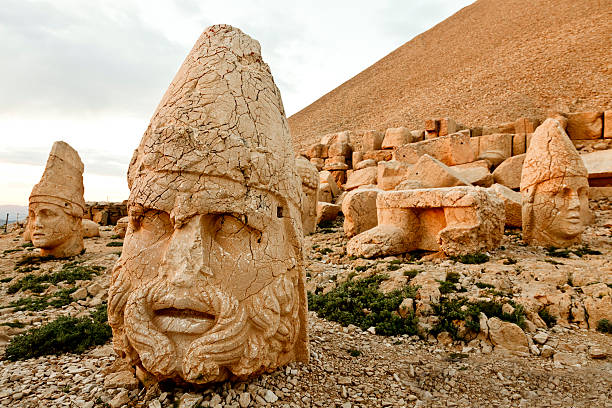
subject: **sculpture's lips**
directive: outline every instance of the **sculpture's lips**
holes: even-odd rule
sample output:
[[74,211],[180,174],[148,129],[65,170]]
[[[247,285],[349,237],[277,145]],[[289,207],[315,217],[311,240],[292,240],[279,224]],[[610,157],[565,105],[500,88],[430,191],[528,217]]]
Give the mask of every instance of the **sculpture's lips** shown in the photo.
[[213,311],[209,306],[194,298],[185,296],[177,297],[170,295],[166,295],[160,299],[152,306],[153,312],[153,322],[161,331],[188,334],[202,334],[209,330],[215,323],[215,316]]

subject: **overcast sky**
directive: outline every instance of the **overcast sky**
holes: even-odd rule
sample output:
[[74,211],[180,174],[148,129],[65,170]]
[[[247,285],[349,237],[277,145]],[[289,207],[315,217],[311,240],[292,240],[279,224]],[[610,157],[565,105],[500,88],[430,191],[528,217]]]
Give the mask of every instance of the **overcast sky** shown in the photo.
[[179,0],[172,1],[132,0],[2,0],[0,11],[0,164],[0,204],[26,205],[31,188],[40,178],[53,141],[63,139],[78,151],[85,165],[85,199],[89,201],[120,201],[128,197],[125,175],[133,150],[137,146],[155,108],[183,60],[203,30],[213,24],[224,23],[234,25],[260,42],[264,59],[269,65],[282,95],[287,115],[297,112],[420,33],[432,27],[472,2],[468,0],[325,1],[293,2],[270,0],[232,1]]

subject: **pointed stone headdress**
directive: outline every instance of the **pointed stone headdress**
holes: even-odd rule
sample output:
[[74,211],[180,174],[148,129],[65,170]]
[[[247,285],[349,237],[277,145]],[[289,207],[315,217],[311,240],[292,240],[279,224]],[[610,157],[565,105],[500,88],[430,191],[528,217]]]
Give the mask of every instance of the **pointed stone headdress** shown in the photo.
[[168,209],[184,208],[185,213],[225,211],[248,208],[257,211],[262,205],[257,191],[265,191],[273,194],[288,210],[286,214],[299,221],[301,185],[296,173],[289,129],[279,91],[274,82],[268,65],[263,62],[259,43],[238,29],[228,25],[214,25],[204,31],[185,60],[162,99],[131,161],[128,172],[128,184],[130,188],[130,201],[155,208]]
[[39,183],[34,186],[29,199],[30,204],[35,203],[44,203],[53,204],[63,208],[65,212],[76,217],[82,217],[85,209],[84,195],[83,176],[84,166],[76,150],[65,142],[61,141],[56,141],[53,145],[43,174]]
[[576,149],[559,122],[549,117],[543,124],[538,127],[534,133],[524,161],[520,185],[521,191],[528,189],[544,181],[569,177],[587,177],[588,173],[581,158]]

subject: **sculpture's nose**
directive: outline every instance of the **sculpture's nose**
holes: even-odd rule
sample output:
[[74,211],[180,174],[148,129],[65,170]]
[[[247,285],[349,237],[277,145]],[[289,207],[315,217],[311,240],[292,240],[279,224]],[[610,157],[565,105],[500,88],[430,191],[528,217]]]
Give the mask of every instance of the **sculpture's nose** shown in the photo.
[[568,210],[573,211],[578,211],[580,208],[580,198],[578,192],[572,190],[569,195],[568,200],[569,200],[568,205]]
[[206,236],[202,227],[202,215],[196,215],[180,227],[175,230],[166,249],[163,261],[161,266],[163,273],[165,273],[169,282],[179,288],[185,288],[193,285],[195,281],[211,274],[207,261],[207,254],[205,250],[205,244]]

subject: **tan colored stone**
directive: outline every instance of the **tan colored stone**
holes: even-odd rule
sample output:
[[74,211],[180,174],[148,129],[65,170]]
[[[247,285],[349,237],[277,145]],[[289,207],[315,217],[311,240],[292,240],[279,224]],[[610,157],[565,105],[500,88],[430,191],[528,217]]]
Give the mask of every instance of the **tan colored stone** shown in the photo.
[[434,188],[460,186],[464,185],[469,186],[470,182],[466,179],[458,172],[447,166],[440,161],[426,154],[425,154],[409,169],[403,179],[417,182],[423,188]]
[[486,167],[474,166],[476,167],[455,168],[458,166],[454,166],[454,168],[450,168],[458,173],[462,178],[464,180],[468,182],[472,185],[484,187],[490,187],[494,181],[493,176]]
[[108,301],[108,319],[113,331],[113,345],[117,353],[138,369],[160,380],[168,379],[199,384],[253,376],[295,360],[308,361],[308,348],[302,248],[301,191],[288,127],[279,91],[266,64],[262,60],[259,43],[230,25],[216,25],[205,30],[185,60],[158,106],[130,164],[128,172],[130,226],[125,239],[122,254],[113,271]]
[[82,219],[83,237],[83,238],[100,237],[99,226],[96,222],[87,219]]
[[324,182],[326,183],[321,183],[319,186],[318,196],[319,202],[326,202],[333,203],[334,201],[333,189],[338,187],[337,186],[334,181],[330,184],[331,183]]
[[358,163],[363,160],[363,152],[357,151],[353,151],[352,156],[352,163],[354,167],[357,163]]
[[503,321],[495,317],[491,317],[487,322],[488,329],[491,342],[494,346],[511,351],[514,351],[524,353],[529,353],[529,343],[526,335],[520,327],[513,323]]
[[320,143],[324,145],[329,146],[334,143],[344,143],[351,144],[352,140],[351,139],[351,131],[343,131],[327,134],[321,137]]
[[332,170],[330,171],[332,176],[335,181],[338,188],[341,189],[342,187],[346,182],[348,173],[350,170],[345,171],[343,170]]
[[587,171],[581,158],[560,124],[554,119],[548,119],[537,128],[525,157],[521,180],[523,240],[528,243],[546,246],[566,247],[579,241],[583,230],[590,219],[590,213],[588,205],[588,192]]
[[472,162],[459,165],[451,166],[450,166],[453,170],[457,171],[461,171],[465,169],[480,168],[482,168],[488,170],[490,169],[490,164],[485,160],[477,160]]
[[[471,136],[469,140],[470,145],[474,153],[475,157],[478,157],[480,153],[480,137],[477,137]],[[488,164],[488,167],[490,167],[490,164]]]
[[438,136],[446,136],[455,133],[459,130],[457,124],[452,118],[447,117],[445,118],[440,119],[439,124],[439,129]]
[[346,158],[344,159],[350,158],[352,154],[352,150],[349,144],[344,142],[337,142],[330,145],[328,149],[328,154],[329,158],[332,158],[340,156]]
[[507,134],[497,133],[482,136],[480,137],[479,146],[479,159],[486,159],[491,161],[492,166],[496,166],[508,158],[512,156],[513,136],[512,134]]
[[612,198],[612,187],[589,187],[589,199],[594,200],[608,199]]
[[338,215],[341,210],[341,206],[335,204],[324,202],[319,202],[317,205],[317,225],[323,222],[332,221],[336,219]]
[[435,119],[426,119],[424,125],[425,131],[432,132],[438,132],[440,127],[440,121]]
[[368,160],[363,160],[353,166],[354,170],[360,170],[369,167],[376,167],[377,165],[377,163],[372,159],[366,159]]
[[376,199],[377,195],[381,190],[377,188],[361,188],[347,193],[342,203],[342,212],[344,215],[344,222],[343,226],[346,237],[351,237],[377,226]]
[[612,110],[608,110],[603,113],[603,138],[608,139],[612,139]]
[[451,135],[423,141],[402,146],[392,152],[395,160],[403,161],[412,164],[416,163],[422,155],[427,154],[439,160],[448,166],[450,166],[467,163],[474,161],[476,157],[470,142],[470,137],[463,135],[456,135]]
[[383,255],[395,255],[417,249],[436,251],[442,250],[449,255],[465,254],[496,248],[502,239],[505,218],[503,203],[494,192],[478,187],[460,187],[380,192],[377,198],[377,210],[378,226],[353,237],[347,244],[347,254],[368,257]]
[[53,144],[44,172],[39,183],[34,186],[29,199],[29,208],[27,232],[30,236],[34,246],[41,249],[41,255],[62,258],[79,254],[83,249],[83,231],[82,220],[85,209],[83,179],[83,173],[84,167],[77,152],[69,145],[61,140]]
[[319,171],[323,170],[324,164],[324,159],[320,158],[311,158],[310,161],[312,164],[316,166],[316,167]]
[[513,227],[522,227],[522,215],[521,194],[501,184],[494,184],[490,187],[498,196],[503,201],[505,209],[505,225]]
[[607,187],[612,186],[612,149],[583,154],[581,156],[588,173],[589,184],[601,187]]
[[384,138],[381,145],[381,149],[392,149],[397,148],[405,144],[415,142],[422,139],[421,137],[420,139],[411,131],[405,127],[399,127],[397,128],[390,128],[386,130]]
[[539,124],[539,121],[536,119],[524,117],[516,120],[514,124],[514,131],[511,133],[522,134],[529,133],[533,133]]
[[316,143],[312,145],[307,149],[306,148],[305,154],[309,159],[316,158],[323,158],[327,157],[327,146],[319,143]]
[[122,217],[122,218],[118,220],[114,228],[113,229],[116,235],[123,239],[125,237],[128,227],[129,221],[129,217]]
[[360,170],[355,170],[347,179],[347,181],[344,187],[345,190],[349,191],[358,187],[364,185],[376,184],[377,172],[377,167],[367,167]]
[[592,329],[596,329],[598,322],[603,319],[607,319],[608,321],[612,322],[612,299],[610,295],[599,298],[588,297],[584,299],[584,305],[587,311],[589,327]]
[[[325,170],[319,172],[319,182],[321,190],[324,183],[328,183],[332,196],[332,198],[337,197],[340,193],[340,191],[332,172]],[[325,200],[319,200],[322,201],[327,201]]]
[[569,113],[565,115],[567,118],[567,133],[570,139],[574,140],[591,139],[598,139],[603,137],[603,114],[600,110],[599,112],[585,112]]
[[363,156],[363,160],[366,160],[371,159],[377,162],[377,163],[381,161],[388,161],[392,159],[393,155],[393,151],[389,150],[376,150],[374,151],[370,151],[364,152]]
[[319,180],[319,173],[314,165],[301,156],[296,159],[296,170],[302,181],[302,196],[301,211],[303,232],[305,235],[313,233],[316,228],[316,212],[318,200]]
[[330,162],[326,161],[330,159],[326,159],[325,165],[323,167],[324,170],[333,171],[345,171],[349,169],[348,165],[340,161],[341,159],[334,161]]
[[338,163],[339,164],[345,165],[346,163],[346,158],[343,156],[332,156],[325,159],[325,166],[332,166]]
[[514,156],[526,153],[526,147],[527,149],[526,142],[526,133],[518,133],[513,135],[512,140],[512,156]]
[[361,151],[366,152],[370,151],[381,150],[381,146],[384,138],[384,134],[382,132],[374,130],[368,130],[363,133],[362,140],[362,144]]
[[399,183],[403,181],[410,170],[412,166],[406,163],[393,160],[389,161],[383,161],[378,163],[377,172],[377,181],[380,188],[384,190],[393,190]]
[[520,188],[520,184],[523,165],[525,160],[526,154],[514,156],[503,161],[492,173],[495,183],[501,184],[511,189],[516,189]]

